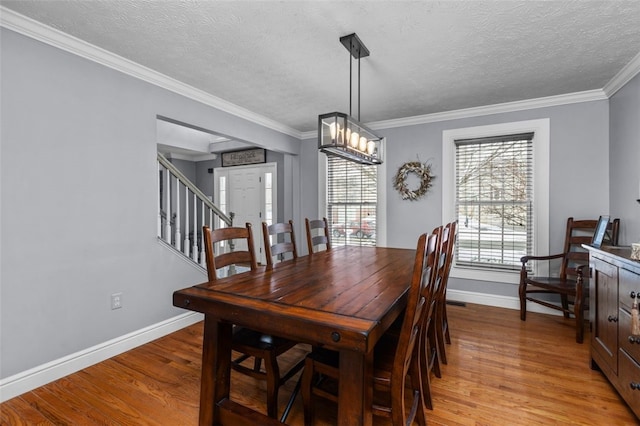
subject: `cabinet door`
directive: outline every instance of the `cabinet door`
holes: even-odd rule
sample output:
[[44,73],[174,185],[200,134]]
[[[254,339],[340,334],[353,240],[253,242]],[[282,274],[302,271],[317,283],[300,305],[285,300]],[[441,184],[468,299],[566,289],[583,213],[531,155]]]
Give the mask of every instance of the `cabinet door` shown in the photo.
[[618,346],[617,342],[618,334],[618,271],[617,267],[600,259],[593,259],[593,278],[590,284],[590,302],[593,319],[593,328],[591,338],[592,351],[596,352],[606,365],[598,365],[603,369],[607,369],[617,375],[617,368]]

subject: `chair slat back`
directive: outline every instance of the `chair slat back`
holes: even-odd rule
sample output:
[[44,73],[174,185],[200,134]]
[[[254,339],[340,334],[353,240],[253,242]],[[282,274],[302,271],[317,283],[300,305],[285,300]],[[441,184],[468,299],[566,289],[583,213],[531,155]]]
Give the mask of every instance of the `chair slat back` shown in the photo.
[[[322,245],[325,245],[327,251],[331,249],[331,244],[329,234],[328,222],[326,218],[321,219],[309,220],[307,217],[305,220],[308,250],[309,255],[314,253],[314,247]],[[314,235],[315,232],[318,235]]]
[[[207,226],[203,226],[203,232],[205,248],[205,256],[209,281],[215,281],[217,278],[217,270],[232,265],[238,265],[248,267],[252,270],[257,269],[257,264],[253,240],[252,228],[250,223],[246,223],[246,228],[236,227],[220,228],[212,230]],[[215,256],[215,245],[221,242],[227,242],[226,247],[230,248],[235,245],[237,240],[244,240],[247,246],[247,250],[238,250],[226,251]]]
[[440,228],[442,235],[440,241],[438,253],[437,275],[439,279],[436,296],[436,300],[444,300],[448,278],[452,263],[452,259],[454,247],[457,236],[457,222],[454,221],[443,227],[434,228],[434,233]]
[[[589,264],[589,253],[581,246],[584,244],[590,244],[597,226],[598,220],[575,220],[571,216],[567,221],[564,250],[565,255],[560,270],[560,278],[565,279],[577,276],[576,267]],[[619,219],[615,219],[609,223],[605,237],[605,243],[611,245],[617,245],[619,228]]]
[[[438,246],[438,235],[425,233],[419,237],[416,252],[410,289],[409,294],[394,360],[392,377],[405,378],[413,356],[420,356],[420,352],[416,346],[421,334],[421,329],[425,315],[429,315],[428,308],[429,300],[433,298],[433,285],[434,281],[432,278],[436,261],[436,253]],[[404,386],[403,380],[398,380],[398,386]]]
[[434,314],[437,294],[442,284],[442,278],[439,273],[440,263],[444,261],[440,254],[442,248],[443,226],[438,226],[432,232],[433,238],[429,238],[427,242],[429,246],[426,250],[428,258],[426,262],[432,269],[429,288],[425,289],[426,293],[424,295],[427,304],[425,313],[423,317],[422,332],[424,336],[423,339],[426,344],[428,339],[426,335]]
[[[272,267],[273,265],[273,256],[278,256],[283,255],[286,253],[291,253],[292,258],[295,259],[298,257],[294,230],[293,221],[291,220],[285,223],[275,223],[269,226],[266,222],[262,222],[264,243],[267,266]],[[283,240],[279,241],[280,236],[282,236]],[[272,237],[274,241],[272,244]]]

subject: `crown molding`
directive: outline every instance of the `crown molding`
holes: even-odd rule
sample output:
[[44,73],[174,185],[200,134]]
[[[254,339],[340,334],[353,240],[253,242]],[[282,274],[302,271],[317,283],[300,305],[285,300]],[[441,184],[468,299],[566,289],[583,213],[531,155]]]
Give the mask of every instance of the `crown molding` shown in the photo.
[[[37,40],[168,90],[254,123],[302,140],[317,137],[317,130],[302,132],[195,88],[72,36],[24,16],[0,5],[0,26]],[[524,110],[564,105],[568,104],[608,99],[640,72],[640,52],[628,64],[601,89],[491,105],[403,118],[366,123],[371,129],[376,130],[437,122]]]
[[640,73],[640,52],[621,70],[604,86],[603,90],[607,97],[611,97],[621,88],[633,78]]
[[549,107],[607,99],[607,97],[602,89],[593,90],[573,93],[533,99],[463,109],[423,115],[368,123],[366,125],[374,130],[415,125],[467,118],[525,110]]
[[53,28],[4,7],[0,5],[0,26],[97,63],[199,102],[254,123],[291,136],[300,139],[302,132],[200,90],[122,57]]
[[[439,122],[458,119],[469,118],[488,115],[555,106],[608,99],[602,89],[587,91],[519,101],[484,106],[437,113],[366,123],[364,124],[373,130],[377,130]],[[309,139],[317,136],[317,131],[302,132],[302,139]]]

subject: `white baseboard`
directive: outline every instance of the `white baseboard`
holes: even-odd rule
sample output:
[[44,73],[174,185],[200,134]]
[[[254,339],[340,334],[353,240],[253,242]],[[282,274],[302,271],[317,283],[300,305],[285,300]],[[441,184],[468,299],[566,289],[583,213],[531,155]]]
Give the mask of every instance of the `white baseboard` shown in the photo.
[[161,337],[200,321],[204,318],[202,314],[190,312],[169,319],[75,353],[33,368],[4,379],[0,380],[0,403],[73,373]]
[[[30,369],[0,381],[0,403],[78,371],[183,328],[195,323],[203,319],[203,314],[192,312],[183,314],[84,350]],[[494,295],[451,289],[447,289],[447,300],[506,308],[515,310],[519,310],[519,299],[515,297]],[[536,304],[528,304],[527,311],[558,315],[558,312]]]
[[[451,289],[447,289],[447,300],[491,306],[516,310],[520,310],[520,302],[518,297],[494,295],[490,294],[466,291]],[[527,303],[527,311],[553,315],[562,315],[559,311],[551,309],[536,303]]]

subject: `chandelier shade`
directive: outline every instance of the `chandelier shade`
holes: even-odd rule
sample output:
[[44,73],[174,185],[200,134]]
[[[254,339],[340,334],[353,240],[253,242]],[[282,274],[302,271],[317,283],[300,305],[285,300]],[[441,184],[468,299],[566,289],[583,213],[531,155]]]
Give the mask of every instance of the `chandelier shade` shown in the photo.
[[378,165],[383,163],[383,138],[377,136],[368,128],[345,113],[335,112],[320,115],[318,121],[318,149],[328,155],[338,156],[357,163],[369,165]]
[[[371,165],[378,165],[383,163],[383,152],[384,138],[377,136],[372,130],[360,123],[360,58],[369,56],[369,51],[355,33],[340,38],[340,41],[350,53],[350,76],[349,89],[350,111],[348,115],[340,112],[335,112],[319,115],[318,122],[318,149],[328,155],[337,156],[360,164]],[[351,115],[353,77],[351,61],[355,57],[358,61],[358,120],[354,119]]]

